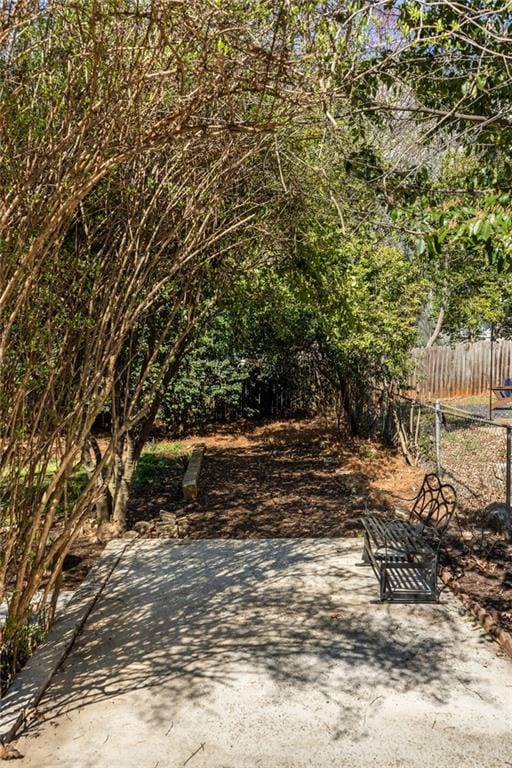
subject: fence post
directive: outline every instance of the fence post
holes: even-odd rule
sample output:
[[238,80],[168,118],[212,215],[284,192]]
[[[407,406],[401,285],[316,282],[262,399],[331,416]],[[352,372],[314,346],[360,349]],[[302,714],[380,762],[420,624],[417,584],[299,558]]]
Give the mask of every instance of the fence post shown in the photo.
[[507,443],[506,448],[506,506],[509,517],[511,513],[511,501],[512,479],[512,428],[508,425],[506,428]]
[[441,423],[442,415],[440,401],[436,399],[435,406],[435,446],[436,468],[437,473],[440,477],[442,473],[441,456]]

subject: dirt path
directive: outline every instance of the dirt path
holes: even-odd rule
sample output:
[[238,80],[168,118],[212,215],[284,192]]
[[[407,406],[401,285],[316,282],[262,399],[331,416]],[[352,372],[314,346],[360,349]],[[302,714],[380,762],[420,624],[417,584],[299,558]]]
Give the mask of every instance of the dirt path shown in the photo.
[[157,518],[161,511],[172,511],[180,516],[181,528],[189,538],[235,538],[324,537],[352,535],[361,529],[359,519],[366,509],[388,509],[392,503],[388,491],[412,497],[421,481],[422,471],[407,466],[400,456],[365,441],[340,441],[339,437],[320,420],[309,421],[274,422],[236,434],[220,433],[186,442],[205,442],[207,449],[200,480],[200,493],[196,502],[187,503],[182,500],[179,476],[171,482],[163,480],[156,489],[154,484],[135,496],[130,511],[130,523]]

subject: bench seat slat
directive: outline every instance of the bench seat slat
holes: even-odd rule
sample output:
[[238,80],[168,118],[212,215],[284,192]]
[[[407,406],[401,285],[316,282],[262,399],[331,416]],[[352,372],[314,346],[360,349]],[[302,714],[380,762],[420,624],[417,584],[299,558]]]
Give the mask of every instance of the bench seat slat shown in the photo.
[[432,549],[426,540],[418,534],[417,530],[409,524],[402,521],[384,521],[374,515],[369,515],[362,518],[363,525],[371,538],[375,549],[387,548],[389,550],[393,550],[404,551],[411,554],[423,554],[427,555],[434,554]]

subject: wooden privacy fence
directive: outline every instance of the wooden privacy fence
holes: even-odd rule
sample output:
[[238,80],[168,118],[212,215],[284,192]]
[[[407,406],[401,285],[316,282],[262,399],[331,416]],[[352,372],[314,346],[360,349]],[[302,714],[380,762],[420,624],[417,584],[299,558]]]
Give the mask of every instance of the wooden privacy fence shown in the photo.
[[414,369],[411,375],[409,385],[412,390],[420,393],[421,399],[428,399],[472,395],[481,395],[489,392],[489,386],[498,386],[507,378],[512,377],[512,341],[508,340],[494,341],[494,376],[491,384],[491,341],[483,341],[468,343],[459,343],[452,347],[442,346],[414,349],[412,353],[414,364]]

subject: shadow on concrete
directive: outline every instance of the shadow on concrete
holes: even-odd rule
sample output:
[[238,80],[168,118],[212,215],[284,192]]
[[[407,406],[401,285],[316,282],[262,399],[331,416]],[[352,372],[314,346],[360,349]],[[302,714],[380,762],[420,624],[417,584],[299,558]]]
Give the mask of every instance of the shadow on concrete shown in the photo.
[[[156,726],[166,727],[186,701],[207,700],[214,687],[232,687],[241,673],[272,681],[275,685],[314,691],[327,699],[344,700],[339,713],[339,736],[343,735],[359,709],[384,689],[400,693],[412,692],[432,702],[447,704],[455,687],[479,688],[478,676],[467,675],[461,666],[467,629],[456,613],[442,606],[386,605],[377,603],[377,584],[367,569],[355,568],[360,546],[332,541],[303,539],[250,542],[206,541],[179,544],[165,541],[137,543],[125,558],[69,659],[54,681],[40,710],[43,716],[54,718],[141,690],[154,690],[154,698],[146,698],[142,717]],[[37,733],[41,726],[36,722],[30,730]]]

